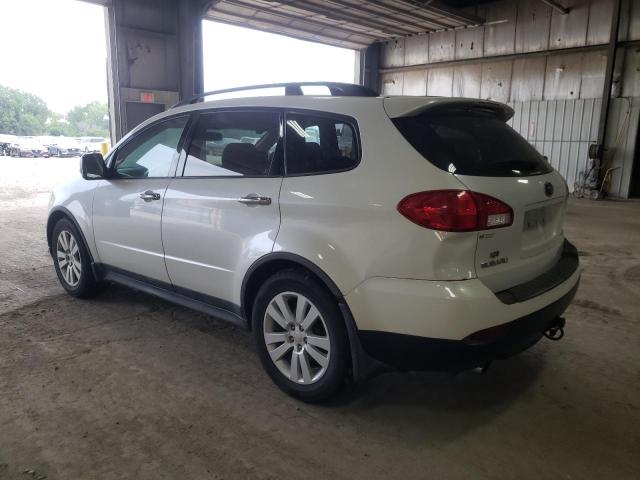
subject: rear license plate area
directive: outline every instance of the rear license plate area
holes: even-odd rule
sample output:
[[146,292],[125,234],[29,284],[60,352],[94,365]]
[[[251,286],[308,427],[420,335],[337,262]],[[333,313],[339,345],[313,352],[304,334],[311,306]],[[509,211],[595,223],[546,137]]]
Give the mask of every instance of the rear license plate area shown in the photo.
[[544,230],[547,224],[548,220],[548,207],[543,207],[525,212],[525,215],[523,228],[523,232],[540,231]]
[[522,230],[522,254],[526,257],[540,253],[544,250],[553,246],[558,236],[561,232],[561,213],[562,207],[561,203],[555,203],[529,210],[525,212]]

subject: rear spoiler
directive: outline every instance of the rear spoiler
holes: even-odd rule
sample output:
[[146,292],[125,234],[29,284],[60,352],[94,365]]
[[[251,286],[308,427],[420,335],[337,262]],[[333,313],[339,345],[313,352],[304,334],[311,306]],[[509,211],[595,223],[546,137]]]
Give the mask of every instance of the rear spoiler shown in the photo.
[[384,98],[384,108],[389,118],[410,117],[417,116],[426,113],[465,112],[480,112],[489,113],[494,115],[501,120],[507,122],[514,114],[514,110],[507,105],[502,103],[486,100],[462,98],[424,97],[408,97],[388,97]]

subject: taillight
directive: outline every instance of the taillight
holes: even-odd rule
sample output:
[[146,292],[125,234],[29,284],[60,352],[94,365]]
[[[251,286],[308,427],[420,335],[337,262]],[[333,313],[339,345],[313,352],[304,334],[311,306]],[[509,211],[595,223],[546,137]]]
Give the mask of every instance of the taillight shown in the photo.
[[483,230],[509,226],[513,223],[513,210],[505,203],[488,195],[464,190],[438,190],[412,194],[404,198],[397,206],[398,211],[411,221],[421,226],[436,230],[456,232]]

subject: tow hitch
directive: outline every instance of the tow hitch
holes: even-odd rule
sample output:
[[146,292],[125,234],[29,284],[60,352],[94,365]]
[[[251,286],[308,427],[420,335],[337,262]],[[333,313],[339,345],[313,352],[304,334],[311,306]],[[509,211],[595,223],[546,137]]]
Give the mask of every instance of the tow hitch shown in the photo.
[[551,340],[556,341],[560,340],[564,336],[564,332],[565,320],[563,317],[558,317],[551,327],[548,328],[544,333],[545,337]]

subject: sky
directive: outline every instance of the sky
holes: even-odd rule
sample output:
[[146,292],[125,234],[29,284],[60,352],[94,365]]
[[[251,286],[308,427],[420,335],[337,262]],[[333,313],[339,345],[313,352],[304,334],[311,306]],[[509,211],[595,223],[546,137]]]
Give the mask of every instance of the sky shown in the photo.
[[25,91],[43,98],[51,109],[60,113],[65,113],[74,106],[88,103],[95,100],[107,103],[105,22],[102,7],[75,0],[0,0],[0,85]]
[[354,83],[355,51],[299,40],[283,36],[207,21],[203,21],[204,77],[205,91],[238,86],[282,82],[309,81],[329,81]]
[[[44,99],[50,109],[64,114],[73,107],[94,101],[107,102],[105,19],[102,7],[76,0],[0,0],[0,85],[18,89],[35,94]],[[339,81],[353,83],[355,52],[252,30],[204,21],[203,26],[205,90],[244,85],[292,81]]]

